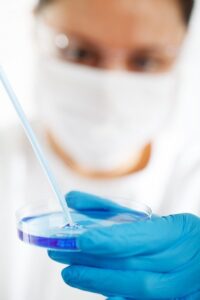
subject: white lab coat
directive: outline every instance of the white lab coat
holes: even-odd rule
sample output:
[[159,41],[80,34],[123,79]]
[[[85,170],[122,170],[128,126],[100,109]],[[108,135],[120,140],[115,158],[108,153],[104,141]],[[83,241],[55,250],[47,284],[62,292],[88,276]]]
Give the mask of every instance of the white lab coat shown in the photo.
[[[65,285],[60,276],[60,272],[63,266],[52,261],[47,257],[46,250],[26,245],[18,240],[16,231],[15,216],[15,211],[25,203],[32,202],[38,203],[48,199],[54,200],[48,183],[21,129],[15,128],[0,133],[0,234],[1,238],[0,257],[0,300],[61,300],[68,299],[80,300],[92,300],[105,299],[101,296],[87,293],[73,289]],[[153,153],[150,161],[146,169],[136,174],[113,180],[95,180],[83,178],[69,170],[51,150],[47,143],[38,123],[35,129],[40,137],[53,169],[64,192],[71,190],[80,190],[97,194],[130,199],[129,203],[125,200],[126,204],[131,206],[131,200],[141,201],[149,205],[155,214],[167,214],[187,212],[200,214],[200,147],[198,143],[192,147],[181,133],[169,128],[162,133],[162,137],[158,137],[153,146]]]

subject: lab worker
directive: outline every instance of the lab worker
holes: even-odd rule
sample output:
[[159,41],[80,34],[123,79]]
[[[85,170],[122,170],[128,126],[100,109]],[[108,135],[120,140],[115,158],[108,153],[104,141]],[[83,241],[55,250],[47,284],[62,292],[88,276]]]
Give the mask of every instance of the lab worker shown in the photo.
[[[157,216],[188,213],[200,215],[200,190],[199,186],[200,168],[200,143],[191,139],[192,132],[187,136],[180,112],[182,103],[178,96],[181,64],[180,56],[185,39],[194,1],[162,0],[123,0],[119,1],[111,0],[49,0],[39,2],[35,10],[36,26],[36,39],[38,51],[38,65],[35,84],[35,103],[38,108],[38,118],[33,125],[62,189],[63,193],[68,193],[66,199],[71,207],[83,209],[87,203],[92,207],[107,208],[109,202],[88,194],[106,195],[110,198],[126,199],[120,203],[131,209],[131,201],[145,202]],[[116,253],[129,252],[132,246],[128,249],[116,240],[117,232],[112,235],[114,253],[109,253],[108,248],[95,247],[95,242],[109,246],[108,241],[101,243],[101,234],[91,242],[97,252],[93,253],[88,242],[88,249],[84,248],[84,236],[81,244],[86,257],[56,257],[57,253],[49,253],[52,258],[65,264],[83,265],[83,269],[78,269],[70,274],[65,268],[63,275],[65,282],[73,287],[67,286],[60,278],[60,271],[63,267],[48,258],[45,251],[22,244],[17,238],[14,213],[17,208],[27,202],[41,203],[44,199],[55,201],[48,184],[22,131],[17,126],[0,133],[0,195],[1,203],[0,218],[2,243],[0,249],[1,264],[0,273],[0,298],[4,300],[22,300],[101,299],[111,296],[151,299],[175,298],[164,289],[162,296],[151,293],[148,282],[138,276],[138,282],[130,289],[132,277],[123,285],[111,274],[104,273],[117,268],[110,264]],[[165,227],[159,217],[155,228],[161,228],[168,235],[173,231],[173,227]],[[183,295],[195,293],[197,284],[195,281],[195,286],[183,287]],[[179,228],[175,221],[176,229],[169,245],[174,242]],[[99,257],[91,262],[90,255],[94,256],[99,251]],[[69,193],[72,189],[89,193]],[[152,244],[160,244],[155,231],[155,240]],[[130,242],[131,230],[127,229],[127,237]],[[88,278],[81,280],[80,271],[84,278],[87,269]],[[198,254],[198,249],[194,248],[192,255]],[[162,272],[162,267],[158,264],[157,271]],[[92,272],[98,267],[102,273]],[[182,253],[177,251],[175,256],[181,257]],[[131,267],[131,262],[127,261],[124,265]],[[169,244],[160,245],[163,250]],[[198,223],[198,216],[192,224]],[[114,278],[111,285],[108,278]],[[153,271],[150,263],[148,271]],[[144,292],[139,293],[139,286]],[[145,228],[141,229],[145,235]]]

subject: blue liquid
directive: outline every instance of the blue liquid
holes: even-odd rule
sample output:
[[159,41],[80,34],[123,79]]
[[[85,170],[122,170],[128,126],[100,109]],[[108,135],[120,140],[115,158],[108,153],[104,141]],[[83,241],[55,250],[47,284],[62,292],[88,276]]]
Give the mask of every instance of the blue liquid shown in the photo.
[[77,251],[79,250],[76,242],[76,237],[68,237],[64,238],[54,237],[46,237],[34,236],[30,234],[25,233],[22,231],[18,229],[18,236],[20,239],[21,240],[25,242],[33,245],[50,249],[62,250],[67,251]]
[[126,223],[130,223],[145,220],[149,218],[148,214],[137,212],[124,212],[92,211],[84,211],[84,213],[72,211],[71,213],[74,221],[77,225],[72,226],[72,227],[65,223],[65,217],[63,212],[54,212],[41,214],[39,215],[26,217],[21,219],[18,223],[18,235],[21,240],[29,244],[36,246],[55,250],[66,251],[79,251],[77,243],[77,237],[85,231],[98,226],[111,226],[115,224]]

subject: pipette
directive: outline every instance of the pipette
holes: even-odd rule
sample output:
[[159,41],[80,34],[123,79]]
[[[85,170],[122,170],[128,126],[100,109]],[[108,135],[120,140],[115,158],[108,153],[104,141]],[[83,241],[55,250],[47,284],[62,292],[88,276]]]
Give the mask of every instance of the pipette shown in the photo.
[[41,146],[39,143],[37,138],[28,120],[18,99],[2,67],[0,65],[0,79],[17,114],[21,122],[26,134],[39,161],[48,179],[52,189],[61,206],[68,223],[71,226],[75,225],[74,224],[71,217],[65,198],[60,189],[56,179],[52,171]]

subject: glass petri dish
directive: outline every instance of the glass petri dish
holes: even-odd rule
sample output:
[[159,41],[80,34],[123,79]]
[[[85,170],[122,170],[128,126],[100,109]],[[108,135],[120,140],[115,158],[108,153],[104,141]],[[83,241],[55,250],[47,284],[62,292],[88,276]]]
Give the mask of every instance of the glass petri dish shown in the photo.
[[65,216],[62,211],[49,205],[37,206],[30,204],[24,207],[17,212],[17,226],[18,236],[21,241],[36,246],[54,250],[71,252],[72,251],[80,251],[77,242],[77,237],[84,232],[90,229],[101,226],[104,227],[116,224],[128,223],[145,221],[151,218],[152,212],[150,208],[143,204],[136,202],[131,202],[131,211],[128,209],[112,211],[104,211],[84,210],[84,212],[71,210],[70,211],[74,223],[73,227],[67,224]]

